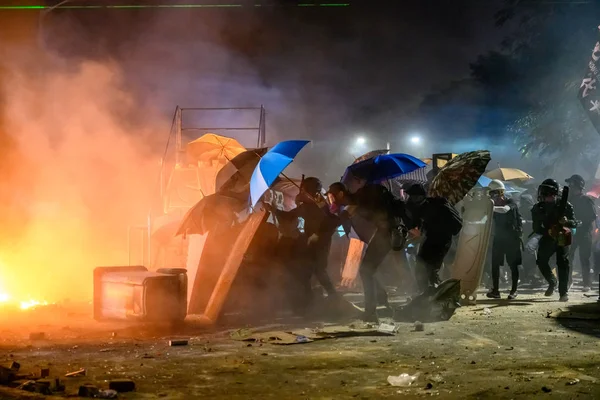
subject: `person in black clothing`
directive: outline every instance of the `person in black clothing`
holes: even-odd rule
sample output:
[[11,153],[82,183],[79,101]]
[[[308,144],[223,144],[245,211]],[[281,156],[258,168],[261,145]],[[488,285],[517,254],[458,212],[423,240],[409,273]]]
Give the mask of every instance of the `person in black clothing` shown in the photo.
[[532,209],[533,230],[535,234],[540,235],[539,244],[537,251],[537,262],[539,270],[549,285],[544,296],[552,296],[556,286],[556,279],[549,264],[550,257],[556,253],[558,276],[558,285],[560,300],[564,302],[568,301],[569,262],[569,246],[559,245],[558,238],[553,236],[552,231],[555,227],[573,228],[577,226],[572,205],[566,201],[565,210],[558,209],[561,199],[559,195],[559,186],[555,179],[547,179],[538,187],[538,201]]
[[439,272],[443,264],[444,259],[450,249],[453,236],[458,234],[462,227],[462,219],[455,208],[445,198],[427,197],[425,187],[421,184],[413,184],[406,192],[409,197],[406,205],[407,229],[419,228],[424,236],[417,254],[417,264],[416,277],[419,288],[422,292],[435,287],[439,284]]
[[300,193],[296,199],[297,208],[287,212],[266,206],[279,219],[289,223],[294,220],[297,224],[299,218],[304,219],[304,233],[297,239],[291,257],[297,265],[298,273],[304,293],[304,298],[306,306],[310,302],[311,286],[311,279],[314,274],[331,299],[338,299],[339,296],[327,272],[328,258],[333,234],[340,224],[340,219],[336,216],[329,212],[328,206],[321,194],[322,186],[321,181],[314,177],[308,177],[303,181]]
[[[582,270],[583,287],[583,291],[586,292],[590,290],[592,283],[590,276],[590,261],[592,246],[592,233],[596,217],[596,211],[594,201],[583,193],[585,186],[585,181],[581,176],[576,174],[565,180],[569,187],[569,199],[573,206],[574,212],[580,224],[577,228],[574,236],[570,254],[570,262],[572,266],[575,255],[575,251],[579,250],[579,258]],[[572,270],[569,278],[571,282]]]
[[508,299],[511,300],[517,298],[517,290],[519,279],[519,271],[518,267],[522,262],[521,251],[522,221],[517,204],[511,199],[505,198],[505,186],[500,180],[492,180],[488,187],[490,196],[494,202],[494,225],[492,251],[491,265],[492,271],[492,289],[487,294],[488,298],[500,299],[499,287],[500,267],[504,264],[505,258],[511,270],[511,278],[512,284]]
[[[531,210],[535,204],[533,197],[527,190],[526,192],[522,193],[519,199],[519,209],[523,222],[523,238],[529,238],[533,233],[532,219]],[[522,281],[534,284],[540,284],[541,282],[537,272],[538,270],[536,263],[535,253],[531,251],[526,251],[522,253]]]
[[[387,294],[385,290],[376,278],[375,273],[392,248],[392,227],[396,210],[399,214],[402,209],[402,202],[394,199],[387,189],[380,185],[366,185],[354,194],[349,193],[344,184],[339,181],[330,186],[328,193],[333,204],[339,208],[346,208],[339,214],[347,234],[350,230],[349,224],[353,223],[352,227],[363,241],[368,243],[367,248],[360,264],[359,271],[363,285],[365,308],[363,319],[367,322],[379,322],[376,309],[378,304],[389,308]],[[364,221],[360,227],[357,223],[358,220]]]

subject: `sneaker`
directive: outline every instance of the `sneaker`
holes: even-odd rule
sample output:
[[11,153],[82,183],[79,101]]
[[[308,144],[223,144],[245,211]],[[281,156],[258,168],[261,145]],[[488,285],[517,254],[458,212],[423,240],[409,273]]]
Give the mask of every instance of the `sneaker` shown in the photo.
[[569,298],[567,294],[563,294],[565,295],[561,295],[559,299],[560,302],[568,302],[569,300]]
[[491,290],[485,295],[489,298],[496,299],[500,299],[501,297],[501,296],[498,290]]
[[516,291],[511,291],[508,296],[507,299],[509,300],[513,300],[517,298],[517,296],[518,296]]
[[552,296],[555,290],[555,284],[550,284],[544,295],[547,297],[548,297]]

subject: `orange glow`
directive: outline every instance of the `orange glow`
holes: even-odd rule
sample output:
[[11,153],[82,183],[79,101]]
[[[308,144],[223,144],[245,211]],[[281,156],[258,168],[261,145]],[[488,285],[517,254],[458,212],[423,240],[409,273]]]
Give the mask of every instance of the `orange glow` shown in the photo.
[[[138,108],[134,97],[129,93],[118,66],[110,63],[68,61],[54,58],[34,48],[6,48],[0,60],[0,155],[0,287],[0,302],[26,309],[67,300],[88,301],[92,294],[92,271],[97,266],[128,265],[127,227],[145,223],[158,175],[156,142],[163,148],[170,120],[154,120],[152,110]],[[141,250],[134,249],[132,262],[138,263]]]

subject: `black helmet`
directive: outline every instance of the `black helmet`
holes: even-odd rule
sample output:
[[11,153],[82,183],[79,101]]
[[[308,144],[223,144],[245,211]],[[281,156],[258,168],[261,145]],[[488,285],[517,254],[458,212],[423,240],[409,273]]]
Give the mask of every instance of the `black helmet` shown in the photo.
[[542,197],[557,195],[559,191],[559,185],[557,181],[553,179],[547,179],[542,182],[538,189],[538,195]]
[[580,187],[578,188],[583,189],[585,186],[585,181],[579,174],[575,174],[570,177],[571,178],[566,179],[566,183],[570,185],[571,186]]

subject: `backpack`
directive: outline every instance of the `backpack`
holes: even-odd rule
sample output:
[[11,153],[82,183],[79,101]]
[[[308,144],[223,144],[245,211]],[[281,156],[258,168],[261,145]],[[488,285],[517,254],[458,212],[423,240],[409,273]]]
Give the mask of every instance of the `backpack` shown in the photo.
[[395,199],[391,192],[384,186],[377,184],[366,184],[355,193],[355,196],[358,206],[363,208],[372,212],[379,212],[383,210],[388,211],[392,209]]
[[461,217],[459,213],[453,205],[443,198],[428,198],[429,205],[428,206],[433,208],[430,212],[429,218],[431,219],[427,225],[427,231],[433,230],[439,233],[448,233],[454,236],[459,234],[463,226]]

